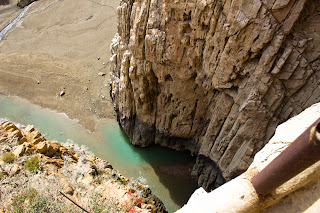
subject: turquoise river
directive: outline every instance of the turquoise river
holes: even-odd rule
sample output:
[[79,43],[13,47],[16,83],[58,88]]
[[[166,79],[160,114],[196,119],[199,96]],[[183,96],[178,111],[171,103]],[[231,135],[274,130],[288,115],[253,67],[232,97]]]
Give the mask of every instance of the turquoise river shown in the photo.
[[32,124],[49,140],[56,140],[63,143],[69,141],[85,146],[97,156],[108,161],[126,177],[138,180],[144,184],[149,185],[155,195],[156,195],[163,201],[170,212],[173,212],[182,206],[188,199],[196,187],[194,182],[190,178],[190,169],[194,160],[186,153],[178,152],[165,148],[157,146],[146,148],[133,147],[115,120],[106,120],[100,121],[94,133],[91,133],[84,129],[74,120],[69,119],[65,114],[57,113],[48,109],[44,109],[18,97],[6,97],[0,94],[0,123],[4,120],[9,120],[24,125]]

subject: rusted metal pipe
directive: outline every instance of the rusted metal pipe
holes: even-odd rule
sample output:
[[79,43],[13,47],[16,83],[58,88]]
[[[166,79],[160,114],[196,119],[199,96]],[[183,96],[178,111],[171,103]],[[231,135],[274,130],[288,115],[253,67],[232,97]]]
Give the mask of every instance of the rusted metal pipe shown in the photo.
[[60,191],[59,191],[63,196],[69,200],[78,207],[84,211],[88,213],[90,213],[90,212],[82,207],[70,198],[62,192]]
[[310,166],[320,160],[320,118],[319,118],[309,127],[283,151],[259,173],[253,177],[251,181],[255,189],[259,195],[263,196],[268,194],[281,185],[290,179]]

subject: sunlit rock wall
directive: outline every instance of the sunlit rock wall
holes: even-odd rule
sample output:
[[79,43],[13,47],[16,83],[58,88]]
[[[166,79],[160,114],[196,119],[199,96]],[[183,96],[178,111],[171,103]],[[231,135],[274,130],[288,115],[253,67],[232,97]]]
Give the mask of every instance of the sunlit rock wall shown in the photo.
[[111,92],[119,122],[134,145],[148,146],[154,143],[180,150],[189,150],[198,156],[193,173],[198,176],[198,184],[207,189],[213,188],[238,175],[248,168],[255,153],[260,150],[273,134],[277,125],[300,112],[314,103],[320,101],[320,1],[292,0],[182,0],[121,0],[118,9],[118,31],[113,40],[111,48],[112,53]]

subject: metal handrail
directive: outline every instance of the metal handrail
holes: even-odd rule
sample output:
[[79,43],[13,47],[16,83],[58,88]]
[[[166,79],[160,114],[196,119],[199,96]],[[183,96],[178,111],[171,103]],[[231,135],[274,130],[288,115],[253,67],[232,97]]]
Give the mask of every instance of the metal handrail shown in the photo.
[[266,195],[270,193],[275,189],[287,181],[301,172],[315,163],[320,160],[320,118],[319,118],[310,126],[269,164],[256,175],[252,178],[251,182],[257,193],[262,196]]

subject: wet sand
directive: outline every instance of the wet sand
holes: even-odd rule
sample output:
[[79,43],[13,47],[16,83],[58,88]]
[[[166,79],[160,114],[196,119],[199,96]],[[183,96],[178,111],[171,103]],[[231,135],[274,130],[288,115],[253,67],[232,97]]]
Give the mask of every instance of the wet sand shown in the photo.
[[[114,118],[114,113],[109,94],[109,63],[110,53],[109,49],[110,43],[116,31],[116,9],[119,4],[119,0],[40,0],[33,4],[25,15],[4,37],[0,42],[0,94],[8,96],[17,96],[27,99],[33,103],[59,112],[64,112],[72,119],[77,119],[82,126],[93,131],[98,121],[104,118]],[[4,22],[9,23],[23,10],[14,6],[15,1],[11,0],[9,5],[0,5],[0,12],[1,30]],[[59,95],[63,90],[64,96]],[[106,74],[101,77],[101,73]]]

